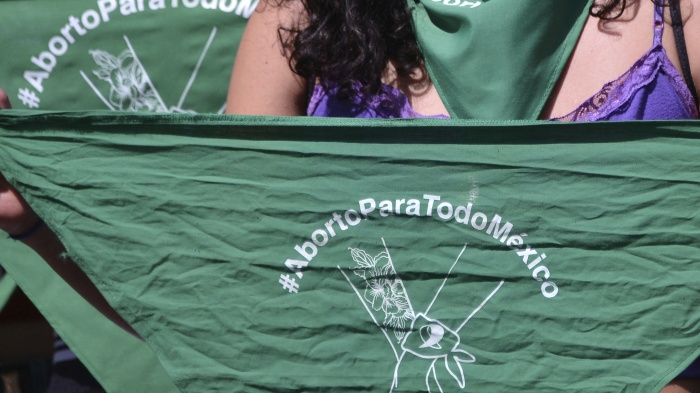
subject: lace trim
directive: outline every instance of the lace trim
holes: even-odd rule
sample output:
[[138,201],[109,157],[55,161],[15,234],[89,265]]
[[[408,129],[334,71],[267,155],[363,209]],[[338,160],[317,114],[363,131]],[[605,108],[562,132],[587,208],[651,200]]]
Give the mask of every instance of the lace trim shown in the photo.
[[555,121],[574,122],[595,121],[609,117],[614,112],[626,110],[635,94],[653,81],[661,70],[669,76],[673,88],[679,96],[687,111],[694,117],[698,117],[697,108],[691,104],[693,100],[692,96],[682,77],[670,61],[662,45],[656,45],[635,62],[632,67],[616,80],[607,83],[595,94],[573,111],[563,116],[550,119]]
[[[348,114],[355,114],[366,113],[378,118],[426,118],[449,119],[449,116],[441,115],[424,115],[414,110],[408,101],[407,97],[398,89],[390,85],[382,84],[382,90],[379,94],[368,97],[360,94],[343,101],[348,108]],[[318,108],[325,101],[326,105],[330,99],[338,99],[335,95],[337,91],[337,87],[331,85],[329,88],[325,88],[320,84],[316,84],[307,108],[307,115],[310,116],[316,115]]]

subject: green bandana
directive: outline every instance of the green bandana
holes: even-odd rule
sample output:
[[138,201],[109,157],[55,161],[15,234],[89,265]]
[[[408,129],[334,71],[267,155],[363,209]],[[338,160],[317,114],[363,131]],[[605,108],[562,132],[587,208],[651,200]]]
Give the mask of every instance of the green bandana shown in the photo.
[[0,2],[0,33],[17,42],[11,43],[11,55],[3,56],[0,80],[15,108],[63,110],[103,109],[128,111],[217,113],[223,112],[229,79],[237,46],[248,16],[253,12],[257,0],[42,0]]
[[0,114],[0,170],[18,187],[116,309],[143,335],[181,391],[322,392],[657,391],[700,353],[700,261],[698,247],[700,220],[697,209],[700,133],[695,122],[657,122],[570,124],[542,122],[509,123],[424,120],[391,121],[85,113],[65,114],[10,112]]
[[[108,110],[217,113],[223,110],[227,91],[227,84],[240,36],[257,0],[37,0],[33,1],[0,1],[0,34],[4,39],[0,86],[6,90],[15,108],[62,110],[104,109]],[[4,257],[0,262],[106,390],[111,393],[168,393],[178,391],[146,344],[120,330],[85,302],[32,252],[20,244],[1,237],[0,242]],[[15,286],[8,277],[0,280],[0,308]]]
[[410,1],[418,39],[431,77],[452,117],[470,119],[537,119],[567,60],[585,21],[590,4],[590,0],[487,0],[479,1],[457,0]]

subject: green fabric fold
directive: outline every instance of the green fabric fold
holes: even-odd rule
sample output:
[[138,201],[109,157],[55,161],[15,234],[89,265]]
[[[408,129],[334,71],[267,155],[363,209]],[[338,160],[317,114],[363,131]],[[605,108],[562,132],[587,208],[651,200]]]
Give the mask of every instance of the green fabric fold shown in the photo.
[[[71,288],[37,255],[21,243],[2,237],[0,237],[0,262],[50,324],[96,378],[107,392],[114,393],[154,392],[173,393],[179,392],[149,347],[141,341],[127,333],[100,314]],[[0,287],[9,280],[7,276],[0,283]]]
[[409,1],[418,40],[430,75],[452,117],[466,119],[519,119],[534,120],[538,118],[574,47],[588,14],[591,0],[538,0],[534,1],[490,0],[477,1],[453,0]]
[[16,287],[15,281],[9,276],[5,275],[6,276],[0,277],[0,311],[2,310],[9,300],[14,291]]

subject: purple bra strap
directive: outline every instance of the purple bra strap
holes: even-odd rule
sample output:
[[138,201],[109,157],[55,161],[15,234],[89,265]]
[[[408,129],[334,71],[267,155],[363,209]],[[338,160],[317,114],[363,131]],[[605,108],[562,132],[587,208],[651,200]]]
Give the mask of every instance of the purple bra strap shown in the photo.
[[655,5],[654,22],[654,32],[653,45],[654,47],[662,45],[662,39],[664,27],[664,7],[660,5]]

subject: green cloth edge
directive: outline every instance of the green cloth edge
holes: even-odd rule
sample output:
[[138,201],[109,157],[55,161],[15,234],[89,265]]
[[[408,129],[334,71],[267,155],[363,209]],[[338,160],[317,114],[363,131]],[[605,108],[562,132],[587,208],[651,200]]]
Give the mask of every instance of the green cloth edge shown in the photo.
[[14,291],[16,287],[16,282],[8,275],[4,275],[0,280],[0,312],[4,308]]
[[107,319],[90,305],[62,280],[37,254],[21,243],[6,239],[0,239],[0,250],[2,250],[2,264],[8,273],[71,349],[108,393],[175,393],[179,392],[153,353],[145,343],[127,333]]
[[[388,131],[394,128],[434,128],[454,129],[471,126],[496,126],[510,125],[520,127],[570,128],[570,133],[557,135],[561,137],[577,139],[576,130],[601,131],[607,129],[614,123],[641,123],[634,121],[583,124],[577,123],[563,124],[540,120],[509,120],[505,121],[462,119],[445,120],[427,119],[377,119],[373,120],[341,118],[268,117],[264,116],[237,116],[208,114],[200,115],[178,114],[136,114],[124,112],[95,111],[73,112],[19,110],[8,110],[0,114],[0,128],[12,129],[14,125],[22,126],[36,122],[59,118],[84,124],[91,121],[96,125],[127,125],[144,126],[170,124],[190,125],[203,128],[198,131],[206,131],[207,126],[251,126],[260,128],[260,132],[280,126],[286,126],[296,133],[302,128],[308,130],[308,135],[331,134],[326,129],[337,127],[354,127],[363,126],[376,132],[378,128]],[[643,122],[657,129],[666,129],[672,134],[680,132],[686,136],[695,134],[694,139],[700,139],[700,128],[695,120],[660,120]],[[695,358],[700,357],[700,344],[663,379],[655,386],[653,391],[657,391],[673,380],[673,376],[686,368]],[[211,137],[212,133],[195,131],[193,126],[183,130],[169,130],[164,134]],[[255,134],[257,140],[278,140],[279,135],[291,133],[288,130],[269,135]],[[87,271],[93,280],[97,279],[83,261],[76,260],[83,269]],[[164,390],[107,390],[111,392],[130,392],[147,391],[160,392]],[[26,132],[41,132],[41,130],[30,127]],[[641,129],[634,132],[637,136],[645,134]],[[119,308],[113,297],[110,303]],[[3,172],[8,169],[0,162]],[[12,181],[12,176],[8,176],[8,180]],[[237,137],[234,132],[230,137]],[[168,365],[164,364],[165,369],[169,369]],[[215,135],[221,133],[214,130]],[[333,135],[328,138],[336,139]],[[38,308],[43,311],[37,303]]]

